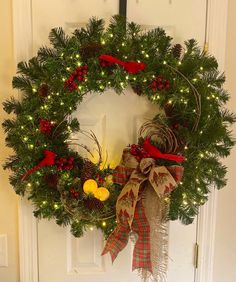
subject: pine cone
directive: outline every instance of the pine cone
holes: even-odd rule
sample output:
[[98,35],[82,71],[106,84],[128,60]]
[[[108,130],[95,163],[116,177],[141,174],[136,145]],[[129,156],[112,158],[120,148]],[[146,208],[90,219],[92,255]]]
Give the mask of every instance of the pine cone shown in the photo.
[[173,116],[175,113],[175,111],[173,105],[169,104],[165,104],[164,109],[166,116],[169,117]]
[[42,97],[47,97],[48,96],[49,88],[47,84],[41,84],[38,90],[38,95]]
[[133,85],[132,88],[135,93],[140,96],[142,95],[143,91],[142,85],[138,84],[139,85]]
[[84,164],[82,168],[81,177],[80,176],[81,180],[81,184],[83,185],[86,180],[93,178],[94,174],[95,174],[96,168],[95,164],[93,163],[89,160],[86,160],[85,159]]
[[138,139],[138,144],[141,146],[143,146],[145,138],[144,140],[144,138],[140,136]]
[[58,178],[56,174],[48,173],[50,174],[46,174],[43,179],[44,179],[44,181],[47,185],[48,187],[56,189],[57,187],[58,182]]
[[103,209],[104,208],[104,204],[99,200],[95,198],[88,198],[84,200],[84,205],[88,208],[86,209],[92,210],[96,210],[98,211]]
[[80,50],[80,54],[83,60],[85,60],[91,58],[95,56],[97,56],[97,54],[102,48],[102,46],[100,44],[96,43],[92,43],[90,44],[89,44],[82,46]]
[[173,55],[176,59],[179,59],[181,56],[182,50],[182,46],[179,44],[175,44],[177,45],[174,45],[172,49]]

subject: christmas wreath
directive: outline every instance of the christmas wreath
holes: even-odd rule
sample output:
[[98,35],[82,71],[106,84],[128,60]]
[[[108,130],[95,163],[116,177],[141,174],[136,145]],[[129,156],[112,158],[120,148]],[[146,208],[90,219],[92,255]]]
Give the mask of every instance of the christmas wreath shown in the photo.
[[[172,39],[160,28],[143,33],[138,24],[126,22],[124,18],[115,15],[105,31],[103,20],[91,19],[86,28],[77,29],[71,36],[67,36],[61,28],[52,29],[49,38],[53,48],[46,47],[40,48],[36,57],[31,58],[28,63],[22,62],[18,63],[18,75],[13,80],[13,87],[23,92],[21,101],[12,98],[4,103],[4,109],[9,114],[14,113],[16,117],[4,120],[3,125],[7,135],[6,140],[7,146],[13,148],[15,154],[9,157],[4,167],[13,171],[9,179],[17,194],[28,197],[35,207],[34,215],[39,218],[54,218],[59,225],[70,225],[72,233],[76,236],[82,236],[83,231],[94,226],[101,229],[108,240],[103,253],[110,252],[113,260],[126,244],[131,230],[138,235],[134,253],[133,268],[140,268],[153,272],[153,261],[156,255],[150,253],[153,248],[151,236],[153,226],[158,225],[162,234],[166,220],[180,220],[185,224],[191,223],[202,205],[206,202],[211,187],[222,188],[225,184],[226,167],[220,163],[220,158],[227,156],[234,143],[229,130],[229,125],[235,121],[235,116],[223,107],[230,97],[222,87],[225,80],[224,75],[218,72],[216,59],[200,49],[194,39],[186,41],[184,46],[171,44]],[[71,115],[89,91],[101,93],[110,88],[114,89],[119,95],[127,86],[131,86],[137,95],[145,96],[160,109],[156,116],[141,127],[138,142],[124,149],[121,163],[115,168],[102,166],[102,148],[93,132],[83,132],[86,136],[95,142],[100,157],[98,163],[94,163],[71,148],[72,139],[70,134],[80,131],[79,121]],[[89,147],[83,146],[90,153]],[[162,255],[156,251],[158,258]]]

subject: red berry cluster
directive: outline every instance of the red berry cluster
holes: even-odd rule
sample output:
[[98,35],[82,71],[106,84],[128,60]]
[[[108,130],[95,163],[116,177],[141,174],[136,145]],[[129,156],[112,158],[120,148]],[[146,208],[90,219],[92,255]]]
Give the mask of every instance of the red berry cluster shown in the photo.
[[74,71],[65,82],[65,86],[69,88],[70,91],[73,91],[77,89],[78,87],[78,83],[74,82],[77,80],[79,83],[84,81],[88,71],[88,66],[85,65],[85,66],[78,67],[78,68],[74,70]]
[[161,76],[157,76],[152,82],[151,84],[152,88],[152,91],[155,92],[159,90],[159,91],[168,90],[170,89],[170,81],[166,79]]
[[74,167],[74,159],[73,157],[67,158],[69,159],[65,158],[62,157],[56,160],[56,162],[57,170],[59,171],[68,170],[72,170]]
[[70,190],[70,194],[74,199],[78,199],[79,197],[79,192],[74,189],[76,188],[72,187]]
[[189,123],[187,122],[185,122],[181,124],[177,122],[178,123],[174,123],[170,126],[171,128],[171,129],[175,130],[179,130],[180,127],[189,128]]
[[139,161],[143,158],[147,158],[151,156],[146,152],[142,146],[136,144],[132,144],[131,146],[130,153],[135,156],[135,158]]
[[180,124],[179,123],[174,123],[171,127],[173,130],[176,129],[174,130],[178,130],[180,126]]
[[54,124],[50,121],[46,119],[40,119],[39,124],[39,130],[43,133],[45,133],[50,134],[55,125],[56,124]]
[[96,175],[96,181],[97,181],[99,185],[103,185],[103,184],[105,180],[99,173]]

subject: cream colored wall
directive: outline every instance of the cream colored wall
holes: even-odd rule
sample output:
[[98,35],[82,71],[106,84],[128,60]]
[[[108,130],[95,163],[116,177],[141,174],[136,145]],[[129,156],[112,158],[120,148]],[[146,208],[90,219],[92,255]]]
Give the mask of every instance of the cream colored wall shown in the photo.
[[[218,193],[217,215],[216,224],[216,238],[215,245],[214,268],[213,282],[236,282],[236,202],[236,148],[234,148],[230,157],[226,160],[225,164],[229,166],[228,175],[228,183],[227,187]],[[227,36],[226,51],[226,59],[225,70],[227,79],[226,88],[228,89],[232,96],[228,106],[232,110],[236,113],[236,38],[236,0],[229,0],[229,2]],[[236,126],[234,126],[234,136],[236,136]]]
[[[0,128],[0,234],[7,234],[8,238],[8,259],[9,267],[0,267],[0,282],[19,282],[18,252],[18,230],[17,197],[8,182],[8,173],[2,169],[1,165],[4,159],[11,152],[5,147],[4,140],[4,134],[2,128]],[[15,63],[13,59],[13,44],[12,39],[13,35],[12,30],[12,17],[11,13],[12,9],[10,0],[0,0],[0,104],[8,97],[12,94],[11,83],[12,77],[15,72]],[[4,117],[6,117],[0,105],[0,123],[2,123]]]

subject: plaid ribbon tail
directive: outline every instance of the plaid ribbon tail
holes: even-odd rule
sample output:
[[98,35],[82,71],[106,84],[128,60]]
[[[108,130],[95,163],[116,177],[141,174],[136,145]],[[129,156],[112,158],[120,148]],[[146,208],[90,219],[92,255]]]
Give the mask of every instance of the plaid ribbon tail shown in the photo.
[[102,255],[104,255],[109,252],[111,256],[112,262],[113,263],[120,251],[122,251],[126,246],[128,242],[129,238],[130,228],[128,222],[124,223],[119,223],[116,228],[110,235],[107,240],[106,244],[102,253]]
[[138,238],[135,244],[133,254],[133,263],[132,268],[133,270],[138,269],[143,269],[147,270],[151,273],[153,273],[151,257],[151,251],[150,230],[150,226],[146,216],[142,200],[139,200],[136,206],[133,222],[132,225],[132,231],[136,233],[138,236]]

